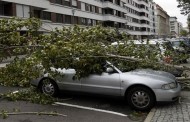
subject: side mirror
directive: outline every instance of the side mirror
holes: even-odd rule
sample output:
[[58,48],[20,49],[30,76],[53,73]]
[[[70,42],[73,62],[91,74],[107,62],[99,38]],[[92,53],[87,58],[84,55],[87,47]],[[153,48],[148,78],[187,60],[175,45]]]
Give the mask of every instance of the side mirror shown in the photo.
[[114,70],[112,69],[114,68],[108,67],[106,70],[107,73],[113,73]]

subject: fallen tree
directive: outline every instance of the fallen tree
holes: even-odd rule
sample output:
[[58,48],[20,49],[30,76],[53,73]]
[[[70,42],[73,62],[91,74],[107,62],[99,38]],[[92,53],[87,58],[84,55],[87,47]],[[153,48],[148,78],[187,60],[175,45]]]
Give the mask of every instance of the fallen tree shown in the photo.
[[[135,44],[134,41],[129,40],[128,36],[124,33],[119,33],[112,29],[101,27],[103,26],[98,26],[83,28],[76,26],[68,28],[64,27],[60,30],[56,29],[48,34],[37,34],[37,31],[40,27],[41,23],[38,19],[34,19],[23,20],[14,18],[10,20],[1,20],[0,23],[4,26],[0,26],[0,40],[1,50],[0,55],[2,59],[7,57],[6,50],[11,48],[16,47],[14,51],[16,54],[24,51],[27,57],[19,60],[17,58],[5,68],[0,69],[0,84],[3,85],[21,86],[23,87],[30,86],[29,81],[38,77],[44,70],[52,75],[60,75],[51,72],[50,67],[61,68],[73,68],[76,70],[76,74],[74,78],[79,78],[86,77],[92,73],[102,73],[101,65],[107,60],[113,63],[119,63],[121,67],[124,71],[128,71],[133,70],[139,68],[149,68],[159,70],[164,70],[166,71],[176,69],[184,70],[185,69],[189,70],[189,67],[183,67],[175,65],[183,58],[186,58],[186,55],[180,55],[172,50],[168,50],[162,53],[159,47],[159,44],[153,45],[149,44],[149,42],[147,39],[146,44]],[[167,56],[170,56],[176,59],[171,64],[163,63],[162,58]],[[29,30],[26,34],[22,35],[18,34],[18,31],[23,29],[24,27]],[[31,52],[30,50],[31,46],[36,48]],[[43,68],[37,67],[33,67],[38,65],[43,65]],[[113,45],[116,41],[117,45]]]
[[[50,67],[58,68],[74,68],[76,71],[76,75],[72,78],[76,79],[87,77],[93,73],[101,74],[103,72],[102,65],[106,60],[118,65],[122,71],[128,71],[141,68],[149,68],[157,70],[172,71],[175,69],[185,70],[185,69],[189,70],[189,67],[183,67],[176,65],[183,59],[187,59],[186,55],[182,55],[172,50],[167,50],[163,53],[160,49],[160,44],[151,45],[148,40],[140,44],[136,44],[127,37],[129,36],[124,33],[119,33],[113,29],[105,28],[101,26],[97,26],[82,28],[76,26],[68,28],[64,27],[60,30],[50,31],[49,34],[43,34],[37,33],[41,23],[39,20],[32,18],[27,20],[23,20],[15,18],[10,19],[12,20],[0,20],[0,30],[0,61],[14,54],[16,57],[12,62],[5,67],[0,69],[0,85],[9,86],[13,86],[30,87],[30,81],[39,77],[48,72],[50,76],[61,75],[60,72],[52,72]],[[35,89],[31,91],[21,92],[15,94],[11,93],[4,95],[0,95],[0,97],[12,100],[25,100],[34,103],[46,104],[54,102],[54,98],[42,94],[38,94]],[[164,58],[169,56],[174,59],[170,64],[163,62]],[[28,31],[22,35],[18,32],[27,27]],[[26,54],[24,58],[20,59],[16,56],[23,53]],[[167,46],[161,45],[165,48]]]

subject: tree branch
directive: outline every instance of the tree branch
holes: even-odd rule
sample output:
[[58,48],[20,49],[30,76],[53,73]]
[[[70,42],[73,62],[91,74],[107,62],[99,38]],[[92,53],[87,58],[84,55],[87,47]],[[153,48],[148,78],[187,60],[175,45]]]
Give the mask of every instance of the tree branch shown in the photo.
[[[144,60],[136,58],[135,58],[124,56],[115,55],[111,54],[107,54],[107,56],[111,57],[120,58],[126,59],[132,61],[140,62]],[[181,66],[169,64],[160,62],[156,62],[156,64],[163,65],[169,67],[173,67],[177,69],[184,70],[190,70],[190,68],[185,66]]]
[[58,116],[67,117],[67,115],[62,114],[58,113],[48,112],[11,112],[13,113],[3,112],[5,113],[0,113],[0,115],[46,115],[50,116],[50,115],[54,116]]

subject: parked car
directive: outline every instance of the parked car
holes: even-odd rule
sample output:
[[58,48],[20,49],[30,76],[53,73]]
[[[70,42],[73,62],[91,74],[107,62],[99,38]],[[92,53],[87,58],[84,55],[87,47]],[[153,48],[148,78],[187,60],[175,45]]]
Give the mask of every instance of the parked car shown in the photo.
[[174,49],[179,52],[183,53],[187,53],[186,47],[187,49],[188,47],[186,44],[186,40],[179,38],[172,38],[174,39],[170,39],[170,41]]
[[172,45],[172,47],[173,47],[176,54],[181,55],[181,59],[178,59],[180,63],[187,63],[187,61],[189,57],[190,49],[190,45],[188,45],[188,41],[186,39],[180,38],[173,38],[175,39],[171,39],[170,41]]
[[190,38],[186,37],[181,37],[179,38],[184,40],[182,40],[186,46],[190,47]]
[[100,94],[104,95],[119,96],[125,98],[130,106],[137,110],[146,110],[150,109],[154,106],[156,102],[165,101],[173,101],[177,100],[181,90],[180,86],[176,80],[175,76],[169,73],[161,71],[157,71],[146,69],[141,69],[128,72],[123,72],[115,66],[108,62],[107,61],[103,67],[105,71],[101,74],[92,74],[88,77],[82,78],[79,80],[73,78],[76,72],[74,69],[60,69],[50,68],[54,71],[59,72],[64,76],[57,75],[57,77],[51,78],[45,75],[35,80],[31,81],[31,84],[35,86],[43,93],[48,95],[53,96],[57,95],[61,90],[72,91],[91,93]]
[[150,50],[150,51],[146,53],[152,53],[152,52],[157,50],[160,53],[156,56],[158,57],[158,61],[167,63],[171,63],[173,60],[172,56],[167,54],[167,51],[172,51],[174,50],[170,42],[168,41],[166,41],[162,39],[152,39],[148,41],[148,45],[147,42],[147,40],[142,40],[144,41],[139,40],[135,40],[134,43],[135,44],[138,46],[139,45],[143,45],[148,47],[146,48]]
[[[158,62],[172,63],[174,60],[175,62],[180,59],[176,59],[176,57],[172,55],[172,53],[176,54],[175,49],[173,47],[171,41],[170,43],[170,39],[150,39],[147,43],[147,40],[145,39],[143,40],[132,40],[128,42],[131,43],[132,43],[136,45],[136,49],[132,50],[135,52],[133,53],[141,51],[139,50],[140,48],[138,47],[143,46],[141,45],[148,47],[146,48],[147,50],[147,55],[148,57],[151,52],[152,54],[152,52],[157,50],[159,52],[157,56],[156,55]],[[175,76],[177,77],[181,77],[181,76],[183,72],[182,70],[177,69],[174,69],[166,71],[169,72]],[[114,46],[120,45],[124,45],[124,43],[122,42],[115,42],[111,44]],[[183,60],[180,62],[185,62],[186,60],[187,59]]]

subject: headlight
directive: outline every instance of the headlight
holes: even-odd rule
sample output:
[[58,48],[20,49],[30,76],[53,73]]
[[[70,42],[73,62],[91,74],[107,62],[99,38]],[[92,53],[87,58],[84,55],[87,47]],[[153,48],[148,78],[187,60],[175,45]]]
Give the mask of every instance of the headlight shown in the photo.
[[177,87],[177,84],[175,82],[171,82],[173,83],[166,84],[162,86],[162,89],[166,90],[173,89]]

